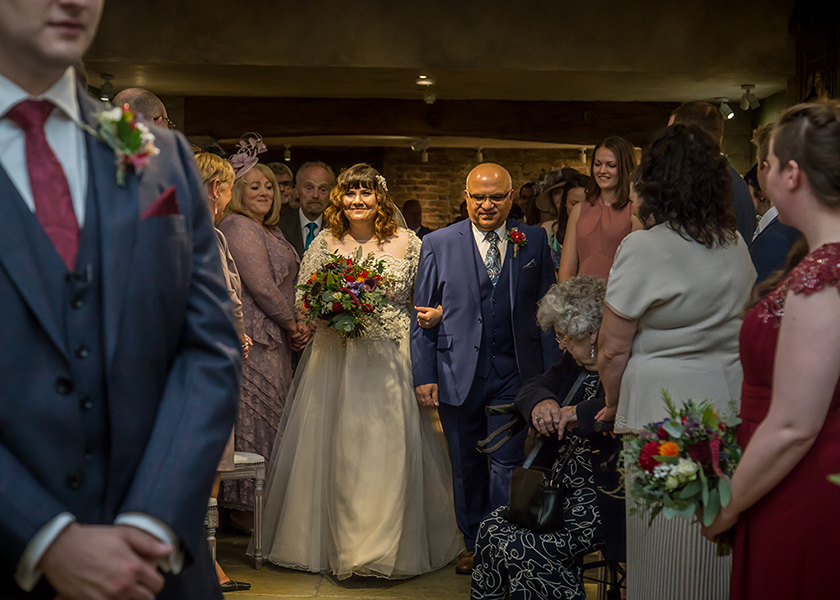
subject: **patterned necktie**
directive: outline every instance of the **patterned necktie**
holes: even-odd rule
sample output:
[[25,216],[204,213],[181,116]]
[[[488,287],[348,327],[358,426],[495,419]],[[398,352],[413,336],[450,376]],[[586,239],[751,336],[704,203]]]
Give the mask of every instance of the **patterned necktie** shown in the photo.
[[485,239],[489,242],[490,246],[485,257],[484,264],[492,284],[495,287],[501,271],[501,258],[498,246],[499,242],[499,236],[494,230],[486,234]]
[[315,237],[315,231],[317,227],[317,223],[311,222],[307,224],[308,232],[304,244],[305,248],[303,249],[307,250]]
[[69,185],[62,166],[47,141],[44,127],[45,123],[55,106],[47,100],[25,100],[11,108],[6,116],[23,131],[25,138],[25,151],[30,184],[35,207],[35,215],[56,250],[68,269],[72,271],[74,267],[79,244],[79,226],[73,207]]

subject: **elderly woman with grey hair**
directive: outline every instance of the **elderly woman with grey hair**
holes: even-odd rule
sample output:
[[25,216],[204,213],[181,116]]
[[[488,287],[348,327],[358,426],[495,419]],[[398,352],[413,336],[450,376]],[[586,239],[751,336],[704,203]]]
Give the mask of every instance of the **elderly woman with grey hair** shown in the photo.
[[592,276],[578,276],[552,286],[539,303],[537,319],[543,329],[553,328],[560,347],[566,351],[561,360],[542,375],[525,383],[515,402],[517,410],[545,440],[533,464],[550,469],[565,448],[565,437],[578,436],[581,441],[563,470],[564,500],[564,527],[556,532],[540,533],[509,522],[505,517],[505,507],[493,511],[482,523],[477,537],[471,596],[473,600],[556,598],[584,600],[582,557],[597,548],[602,548],[608,561],[622,563],[625,559],[624,498],[615,491],[621,488],[616,468],[621,442],[596,431],[594,417],[604,406],[604,392],[596,369],[599,327],[603,316],[606,281]]

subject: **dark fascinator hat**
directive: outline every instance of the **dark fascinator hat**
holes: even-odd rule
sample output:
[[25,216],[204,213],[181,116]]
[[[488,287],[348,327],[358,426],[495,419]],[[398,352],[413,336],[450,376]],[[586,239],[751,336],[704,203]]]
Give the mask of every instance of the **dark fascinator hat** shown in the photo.
[[535,205],[538,209],[544,212],[554,212],[555,208],[551,198],[551,195],[553,191],[564,186],[571,181],[577,181],[579,186],[585,186],[588,178],[576,170],[569,167],[563,167],[547,172],[538,179],[534,186],[534,192],[537,197]]
[[260,134],[249,132],[242,135],[238,144],[238,148],[237,152],[230,156],[229,161],[234,170],[235,175],[235,179],[239,179],[253,167],[258,161],[257,155],[267,151],[267,149]]

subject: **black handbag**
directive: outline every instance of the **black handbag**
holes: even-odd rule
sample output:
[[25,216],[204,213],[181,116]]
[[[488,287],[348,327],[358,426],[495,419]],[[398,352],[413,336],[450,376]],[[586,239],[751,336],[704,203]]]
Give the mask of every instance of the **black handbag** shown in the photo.
[[[543,444],[543,438],[538,440],[522,467],[515,468],[510,481],[509,504],[504,516],[509,521],[517,525],[542,533],[554,532],[562,528],[564,523],[564,487],[562,483],[562,474],[564,469],[580,442],[580,437],[573,435],[564,436],[566,446],[561,456],[554,464],[552,469],[548,469],[532,466]],[[585,370],[579,376],[561,406],[566,406],[571,402],[586,375]]]

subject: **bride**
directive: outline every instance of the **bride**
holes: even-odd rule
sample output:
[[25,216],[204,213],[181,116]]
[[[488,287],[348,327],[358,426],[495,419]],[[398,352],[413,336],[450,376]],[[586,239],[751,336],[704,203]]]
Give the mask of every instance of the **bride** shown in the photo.
[[414,395],[409,350],[409,311],[421,243],[413,232],[396,226],[396,208],[388,197],[384,178],[368,165],[358,164],[340,174],[324,216],[328,224],[303,256],[298,281],[306,281],[337,252],[350,257],[359,250],[385,261],[390,301],[370,323],[362,337],[345,339],[334,329],[319,326],[298,367],[273,452],[265,495],[264,544],[267,559],[281,566],[313,572],[332,572],[339,580],[355,575],[403,578],[434,570],[449,563],[463,547],[455,521],[448,459],[443,436],[435,410],[418,407]]

